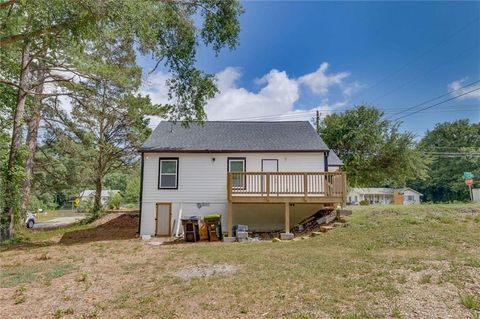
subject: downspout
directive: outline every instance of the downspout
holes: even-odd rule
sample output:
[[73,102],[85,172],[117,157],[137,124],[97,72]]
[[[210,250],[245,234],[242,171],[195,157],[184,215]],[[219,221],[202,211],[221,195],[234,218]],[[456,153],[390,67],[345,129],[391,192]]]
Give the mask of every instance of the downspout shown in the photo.
[[144,152],[141,152],[141,167],[140,186],[139,206],[139,219],[138,234],[140,237],[141,225],[142,216],[143,196],[143,187],[144,167]]
[[324,152],[324,171],[327,172],[328,172],[328,161],[329,151],[325,151],[327,152]]

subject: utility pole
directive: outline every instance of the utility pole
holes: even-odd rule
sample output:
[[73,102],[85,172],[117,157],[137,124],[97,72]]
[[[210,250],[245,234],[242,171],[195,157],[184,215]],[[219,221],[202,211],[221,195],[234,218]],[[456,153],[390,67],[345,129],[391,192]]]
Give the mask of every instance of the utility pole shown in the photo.
[[318,135],[320,132],[320,115],[319,110],[316,110],[316,129]]

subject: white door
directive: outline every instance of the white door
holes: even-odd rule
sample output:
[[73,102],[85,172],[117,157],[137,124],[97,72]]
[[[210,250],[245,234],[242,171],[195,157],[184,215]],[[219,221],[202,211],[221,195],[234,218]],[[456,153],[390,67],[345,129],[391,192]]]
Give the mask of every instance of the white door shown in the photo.
[[171,203],[158,203],[156,204],[157,208],[156,229],[156,236],[171,236],[171,229],[170,231],[171,225]]

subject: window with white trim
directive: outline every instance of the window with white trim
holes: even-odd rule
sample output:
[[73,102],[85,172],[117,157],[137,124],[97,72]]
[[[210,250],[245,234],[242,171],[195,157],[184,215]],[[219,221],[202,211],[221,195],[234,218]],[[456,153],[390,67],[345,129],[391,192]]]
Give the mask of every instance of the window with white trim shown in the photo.
[[[228,158],[228,171],[231,172],[245,172],[246,168],[246,159],[244,158]],[[232,187],[235,188],[245,188],[245,176],[234,175],[232,179]]]
[[159,176],[158,189],[178,189],[178,158],[160,158],[159,163]]

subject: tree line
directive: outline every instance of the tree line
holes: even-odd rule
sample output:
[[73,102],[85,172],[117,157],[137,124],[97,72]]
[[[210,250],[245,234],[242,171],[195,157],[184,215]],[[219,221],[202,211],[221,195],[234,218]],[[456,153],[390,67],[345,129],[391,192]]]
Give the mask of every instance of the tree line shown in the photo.
[[[45,194],[44,188],[50,191],[93,185],[96,191],[92,213],[97,215],[101,206],[100,196],[105,178],[116,171],[126,172],[138,165],[137,147],[150,133],[148,116],[161,115],[168,118],[202,122],[205,118],[203,106],[217,91],[212,75],[204,72],[196,67],[196,52],[199,45],[211,48],[214,54],[218,54],[223,47],[232,48],[236,46],[240,28],[238,17],[243,11],[237,0],[148,1],[137,0],[7,0],[0,3],[0,188],[0,231],[2,241],[10,238],[14,232],[14,227],[30,206],[32,193]],[[137,55],[152,57],[157,68],[169,73],[168,88],[171,103],[164,105],[154,105],[149,98],[138,93],[141,82],[142,70],[137,61]]]
[[433,129],[427,131],[420,140],[412,132],[400,130],[400,123],[388,120],[381,109],[366,105],[360,105],[341,113],[327,115],[324,121],[320,123],[319,134],[329,146],[337,153],[344,163],[344,169],[348,175],[348,182],[350,187],[403,187],[408,186],[424,194],[423,201],[434,202],[465,201],[470,199],[469,191],[462,177],[464,172],[472,172],[478,178],[480,174],[480,123],[470,123],[468,119],[442,123],[437,124]]

